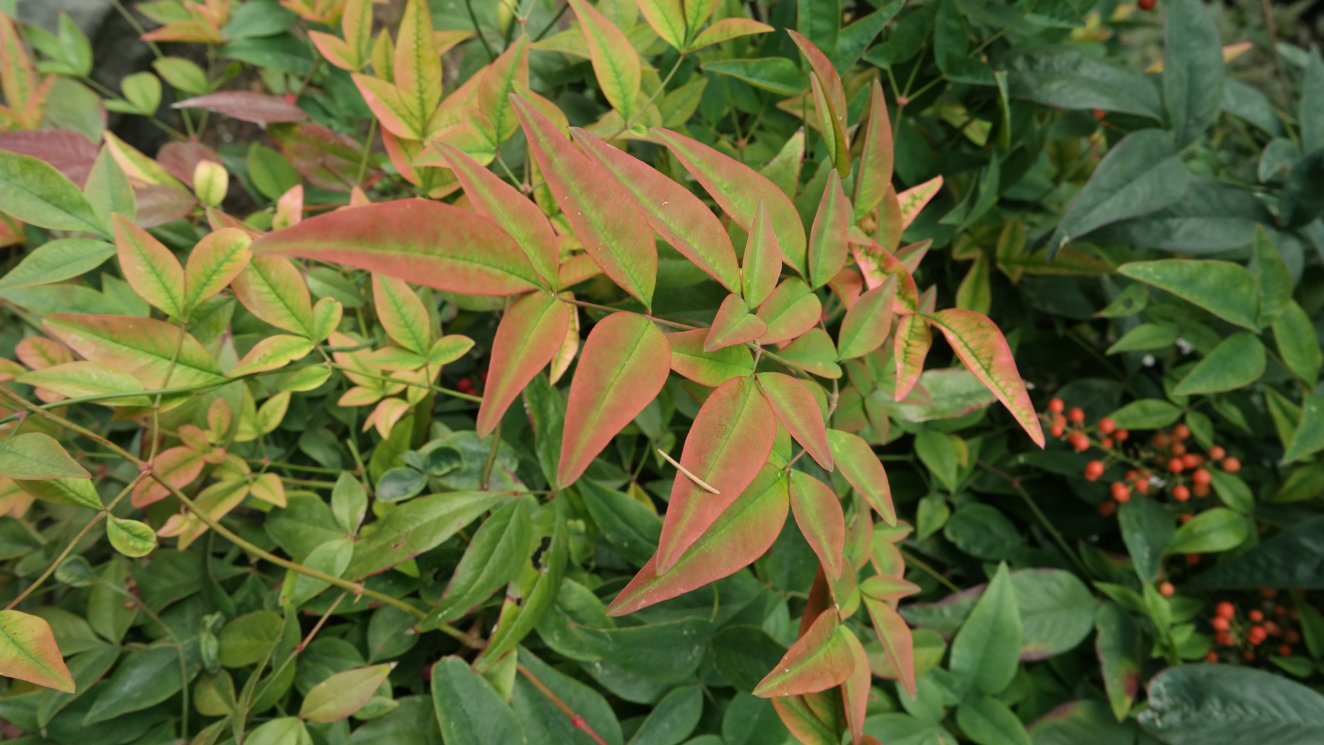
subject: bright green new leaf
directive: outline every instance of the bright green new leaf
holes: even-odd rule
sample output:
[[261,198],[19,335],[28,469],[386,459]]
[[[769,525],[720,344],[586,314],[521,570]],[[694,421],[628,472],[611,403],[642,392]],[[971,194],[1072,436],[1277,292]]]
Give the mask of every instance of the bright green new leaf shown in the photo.
[[681,50],[685,48],[687,33],[684,6],[684,0],[639,0],[638,6],[646,21],[656,34],[674,49]]
[[7,150],[0,150],[0,211],[24,222],[50,229],[87,232],[109,238],[110,233],[76,185],[52,166],[41,160]]
[[92,481],[85,478],[58,478],[56,479],[34,480],[15,479],[14,484],[27,493],[41,500],[54,504],[84,507],[99,511],[103,509],[104,505]]
[[345,573],[346,577],[358,579],[384,571],[440,544],[487,511],[509,497],[500,492],[451,492],[418,497],[397,506],[383,519],[375,523],[371,531],[364,531],[361,539],[356,543],[352,562]]
[[1253,534],[1253,527],[1246,517],[1226,508],[1216,507],[1202,512],[1178,528],[1167,548],[1168,554],[1212,553],[1226,551],[1236,548],[1250,539]]
[[157,547],[157,539],[155,531],[149,526],[136,520],[122,519],[110,514],[106,527],[107,536],[112,546],[123,555],[132,558],[140,558],[151,553]]
[[382,664],[347,670],[333,674],[315,686],[305,695],[300,710],[300,718],[317,723],[329,723],[343,720],[357,712],[365,705],[389,675],[394,665]]
[[1279,355],[1290,370],[1303,381],[1311,385],[1318,379],[1324,359],[1324,355],[1314,325],[1306,312],[1294,301],[1289,301],[1285,309],[1279,317],[1273,321],[1272,328]]
[[65,238],[50,241],[38,247],[25,256],[21,262],[0,279],[0,291],[52,284],[81,276],[103,264],[109,257],[115,255],[115,247],[110,243],[96,239],[80,238]]
[[34,432],[29,432],[0,438],[0,477],[29,480],[70,479],[88,479],[91,475],[72,458],[60,444],[48,435]]
[[486,599],[513,578],[522,566],[526,566],[533,547],[534,533],[526,502],[516,501],[500,507],[475,531],[467,549],[453,573],[440,601],[420,624],[421,629],[435,628],[463,614]]
[[229,373],[230,377],[242,377],[281,368],[308,355],[316,346],[312,340],[305,337],[286,334],[274,334],[263,339],[251,348]]
[[189,315],[203,302],[212,297],[228,286],[248,264],[251,257],[250,245],[252,241],[246,233],[236,228],[223,228],[208,235],[197,244],[189,255],[184,271],[185,293],[183,304],[185,315]]
[[378,318],[387,334],[396,344],[418,355],[426,355],[432,343],[431,319],[423,303],[404,281],[381,275],[374,275],[372,279],[373,299]]

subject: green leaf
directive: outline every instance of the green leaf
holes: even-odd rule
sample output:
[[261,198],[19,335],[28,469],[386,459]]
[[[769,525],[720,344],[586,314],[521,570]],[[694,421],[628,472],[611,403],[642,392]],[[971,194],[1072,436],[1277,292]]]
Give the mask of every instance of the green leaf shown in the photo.
[[999,693],[1010,684],[1018,668],[1022,633],[1021,620],[1006,563],[1000,565],[992,580],[955,637],[951,647],[950,668],[960,681],[976,690],[990,695]]
[[1164,4],[1165,18],[1164,30],[1165,52],[1162,78],[1165,108],[1169,125],[1174,133],[1178,146],[1182,147],[1200,137],[1217,119],[1220,110],[1224,73],[1221,44],[1217,28],[1203,0],[1170,0]]
[[[511,703],[530,743],[552,743],[572,745],[592,745],[598,741],[609,745],[622,745],[624,741],[620,724],[610,704],[594,688],[564,674],[536,657],[526,649],[520,649],[519,661],[525,669],[515,683],[515,688]],[[582,718],[582,723],[568,717],[540,689],[543,685],[568,708]],[[582,727],[591,728],[598,736],[597,740],[592,739],[583,732]],[[530,676],[536,678],[542,686],[536,686],[529,681]]]
[[[197,646],[192,644],[182,652],[173,644],[146,648],[128,652],[117,666],[112,678],[98,686],[100,693],[81,722],[84,727],[110,721],[127,714],[147,709],[174,696],[199,670]],[[123,603],[122,597],[117,595],[117,601]]]
[[1250,272],[1240,265],[1225,261],[1169,259],[1163,260],[1127,263],[1118,268],[1120,274],[1146,284],[1164,290],[1233,324],[1252,330],[1258,329],[1259,297],[1257,285]]
[[705,329],[666,334],[671,351],[671,368],[686,379],[703,386],[715,388],[734,378],[751,376],[755,370],[752,351],[748,347],[741,345],[727,347],[711,352],[704,350],[704,342],[709,332]]
[[185,277],[183,268],[170,250],[154,237],[122,216],[116,214],[113,218],[115,229],[117,254],[122,274],[136,293],[150,304],[176,319],[185,318]]
[[1152,78],[1143,74],[1140,70],[1118,64],[1106,56],[1093,54],[1080,44],[1028,48],[1010,62],[1010,86],[1013,97],[1057,108],[1084,110],[1098,109],[1135,115],[1157,121],[1163,116],[1161,95]]
[[1170,348],[1176,341],[1180,332],[1175,324],[1167,323],[1142,323],[1130,329],[1106,350],[1106,354],[1111,355],[1123,352],[1150,351]]
[[192,336],[175,325],[155,319],[126,316],[56,314],[45,317],[44,325],[46,330],[90,361],[120,370],[132,376],[148,389],[218,385],[226,380],[210,353]]
[[772,670],[754,689],[754,695],[766,698],[808,694],[826,690],[843,682],[854,669],[855,663],[848,638],[851,633],[838,619],[835,610],[824,610],[792,646]]
[[439,545],[485,512],[509,497],[504,493],[484,492],[452,492],[419,497],[398,506],[379,522],[356,543],[353,558],[344,576],[356,579],[379,573]]
[[438,604],[419,625],[423,629],[435,628],[463,614],[486,599],[512,579],[522,567],[526,566],[533,549],[534,533],[526,503],[518,501],[503,506],[495,511],[475,532]]
[[425,355],[431,346],[433,336],[429,314],[422,302],[403,280],[375,274],[372,279],[374,306],[383,328],[392,341],[402,347],[419,355]]
[[1252,384],[1264,374],[1266,363],[1265,348],[1256,335],[1250,332],[1240,332],[1223,340],[1180,381],[1173,391],[1179,395],[1209,394],[1234,390]]
[[641,64],[638,54],[624,33],[619,29],[601,12],[583,0],[568,0],[583,30],[594,72],[604,96],[627,122],[634,118],[641,80]]
[[48,622],[40,617],[14,610],[2,610],[0,614],[0,675],[21,680],[70,694],[75,693],[75,682],[63,660],[54,635]]
[[139,558],[149,554],[158,546],[155,531],[149,526],[136,520],[122,519],[110,514],[107,524],[107,536],[112,546],[123,555],[132,558]]
[[1221,562],[1215,567],[1191,580],[1187,585],[1193,589],[1238,589],[1253,590],[1263,588],[1318,590],[1324,587],[1324,576],[1317,570],[1324,560],[1324,517],[1312,517],[1271,537],[1240,555]]
[[844,192],[840,175],[835,171],[829,175],[811,230],[807,250],[808,268],[812,286],[817,288],[827,284],[845,265],[848,254],[848,230],[852,221],[852,207]]
[[889,525],[896,525],[896,515],[886,471],[868,443],[857,435],[830,428],[828,432],[829,446],[836,466],[849,484]]
[[1119,722],[1124,720],[1132,706],[1140,686],[1141,663],[1144,658],[1143,637],[1139,626],[1125,610],[1112,602],[1105,602],[1099,607],[1095,620],[1097,639],[1095,647],[1105,688],[1113,714]]
[[313,741],[303,722],[298,717],[283,717],[266,722],[251,731],[244,739],[245,745],[313,745]]
[[1178,528],[1167,548],[1168,554],[1213,553],[1231,550],[1242,545],[1254,535],[1253,527],[1246,517],[1226,508],[1214,507],[1198,514],[1191,520]]
[[1149,687],[1149,709],[1139,716],[1139,722],[1148,732],[1172,745],[1230,745],[1247,742],[1270,743],[1277,745],[1314,745],[1324,727],[1324,697],[1303,685],[1264,671],[1234,665],[1194,665],[1169,668],[1154,678]]
[[84,507],[100,511],[105,507],[91,480],[85,479],[58,478],[47,480],[29,480],[15,479],[13,483],[23,491],[41,500],[54,504]]
[[639,0],[638,6],[646,21],[658,36],[675,49],[680,50],[685,47],[687,33],[685,15],[681,0]]
[[317,723],[329,723],[343,720],[362,709],[389,675],[394,664],[381,664],[343,671],[332,675],[313,687],[305,696],[300,709],[300,718]]
[[733,78],[758,88],[780,96],[792,96],[802,93],[804,89],[804,76],[799,66],[791,60],[784,57],[765,57],[752,59],[724,59],[705,61],[702,66],[704,71]]
[[264,610],[246,614],[230,621],[222,630],[219,636],[220,646],[220,661],[223,666],[230,668],[244,667],[255,664],[265,659],[281,638],[283,623],[281,616],[272,611]]
[[63,238],[47,242],[33,250],[16,266],[0,279],[0,291],[52,284],[84,275],[102,264],[116,252],[114,246],[106,241],[84,238]]
[[1109,415],[1120,429],[1143,430],[1161,429],[1175,423],[1181,416],[1181,409],[1166,401],[1159,399],[1140,399],[1131,402],[1114,411]]
[[982,696],[970,701],[964,701],[956,709],[956,720],[961,729],[971,740],[979,745],[1030,745],[1031,740],[1016,714],[1003,702],[988,696]]
[[1162,568],[1162,560],[1172,540],[1175,529],[1172,517],[1158,501],[1142,495],[1134,495],[1130,501],[1122,505],[1119,511],[1119,522],[1123,539],[1142,584],[1155,582]]
[[1324,449],[1324,418],[1321,414],[1324,409],[1324,393],[1308,396],[1303,403],[1300,419],[1283,456],[1283,462],[1293,462]]
[[52,166],[41,160],[6,150],[0,150],[0,211],[24,222],[48,229],[87,232],[109,238],[110,232],[98,217],[90,204],[76,185]]
[[894,159],[894,144],[892,127],[880,83],[876,79],[871,87],[869,116],[852,198],[854,205],[853,217],[857,221],[872,211],[882,200],[892,182]]
[[238,228],[224,228],[208,234],[194,248],[188,258],[184,273],[186,291],[182,306],[185,316],[190,315],[202,303],[227,287],[247,265],[251,257],[251,238]]
[[483,676],[478,675],[461,658],[449,656],[433,666],[431,673],[431,696],[437,719],[441,726],[442,734],[447,745],[486,745],[490,743],[508,743],[515,745],[527,742],[524,731],[511,708]]
[[91,475],[71,457],[59,443],[49,436],[41,433],[30,432],[0,438],[0,477],[29,480],[70,479],[88,479]]
[[1289,301],[1284,311],[1271,325],[1279,354],[1290,371],[1304,381],[1312,384],[1318,380],[1324,357],[1314,325],[1304,310],[1294,301]]
[[1283,257],[1273,242],[1267,230],[1261,225],[1256,225],[1252,248],[1252,262],[1250,269],[1257,282],[1260,297],[1259,324],[1263,326],[1275,322],[1284,312],[1292,301],[1292,279],[1290,271]]

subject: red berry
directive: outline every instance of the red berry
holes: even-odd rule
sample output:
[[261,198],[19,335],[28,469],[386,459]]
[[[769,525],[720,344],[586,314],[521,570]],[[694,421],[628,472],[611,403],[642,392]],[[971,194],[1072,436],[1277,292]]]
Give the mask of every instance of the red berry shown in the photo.
[[1048,411],[1052,413],[1062,413],[1065,409],[1065,403],[1059,398],[1053,398],[1048,403]]
[[1282,633],[1282,629],[1274,621],[1270,620],[1264,624],[1266,630],[1270,636],[1280,636]]
[[1105,417],[1098,421],[1098,428],[1100,432],[1106,435],[1111,435],[1117,430],[1116,421],[1109,417]]
[[1118,442],[1126,441],[1129,437],[1129,431],[1125,429],[1120,429],[1115,432],[1114,437]]
[[1192,494],[1199,498],[1203,498],[1209,496],[1210,492],[1210,488],[1208,484],[1197,484],[1192,489]]
[[1095,108],[1097,109],[1093,109],[1093,115],[1096,121],[1102,121],[1106,116],[1107,112],[1103,109],[1099,109]]
[[1281,656],[1287,657],[1292,655],[1292,648],[1288,644],[1283,644],[1278,647],[1278,654]]
[[1114,443],[1113,438],[1109,437],[1105,437],[1100,440],[1099,447],[1105,450],[1110,450],[1114,447]]
[[1218,461],[1223,459],[1226,455],[1226,451],[1221,446],[1213,446],[1208,451],[1207,455],[1210,460]]
[[1189,488],[1184,485],[1177,485],[1172,490],[1172,495],[1173,499],[1179,502],[1184,502],[1190,499],[1191,494]]
[[1185,466],[1180,458],[1172,458],[1167,465],[1169,471],[1175,474],[1180,473],[1184,470]]
[[1276,598],[1278,594],[1278,590],[1274,588],[1263,588],[1259,590],[1261,597],[1268,599],[1272,599]]
[[1137,7],[1143,11],[1153,11],[1157,5],[1157,0],[1137,0]]
[[1170,440],[1166,434],[1161,433],[1157,433],[1153,436],[1152,441],[1153,445],[1158,448],[1165,448],[1170,444]]
[[1117,503],[1112,501],[1107,501],[1100,504],[1098,508],[1098,511],[1101,516],[1108,517],[1112,516],[1115,512],[1117,508]]
[[1252,626],[1247,633],[1247,640],[1253,645],[1258,645],[1262,643],[1266,640],[1268,635],[1266,630],[1262,627],[1257,625],[1258,626]]
[[1284,638],[1286,642],[1294,644],[1300,641],[1300,635],[1298,631],[1294,629],[1289,629],[1284,632]]
[[1071,434],[1068,439],[1071,446],[1078,452],[1083,452],[1090,447],[1089,437],[1082,432],[1076,431]]
[[1133,482],[1133,486],[1136,492],[1143,495],[1147,494],[1149,489],[1149,484],[1148,480],[1144,478],[1140,478]]
[[1185,557],[1187,564],[1193,566],[1201,562],[1201,558],[1200,554],[1194,553],[1187,553]]
[[1191,475],[1192,483],[1198,486],[1201,485],[1208,485],[1212,479],[1210,472],[1204,469],[1197,469]]
[[1139,478],[1139,473],[1136,469],[1131,469],[1126,472],[1125,477],[1126,481],[1134,481]]
[[1050,428],[1050,434],[1055,438],[1060,438],[1064,435],[1065,428],[1064,424],[1054,422]]
[[1256,657],[1254,651],[1248,649],[1243,652],[1242,656],[1243,660],[1249,662],[1253,662]]
[[1172,429],[1172,433],[1175,438],[1179,440],[1184,440],[1190,437],[1191,432],[1188,426],[1184,424],[1178,424]]
[[1284,606],[1280,605],[1276,605],[1273,609],[1273,614],[1277,617],[1281,618],[1286,616],[1288,612]]
[[1234,474],[1240,471],[1242,466],[1240,460],[1235,457],[1228,457],[1222,460],[1221,465],[1224,471]]
[[1085,478],[1090,481],[1095,481],[1103,475],[1106,466],[1100,461],[1094,460],[1087,463],[1084,472]]
[[1111,486],[1111,495],[1114,500],[1119,503],[1127,503],[1130,499],[1130,490],[1123,482],[1113,482]]
[[1182,524],[1188,523],[1194,519],[1194,514],[1182,514],[1179,519]]
[[1197,454],[1188,452],[1182,456],[1183,462],[1187,469],[1193,469],[1202,465],[1204,461],[1203,457]]
[[1247,615],[1249,619],[1253,622],[1257,623],[1263,621],[1264,615],[1259,609],[1249,611]]
[[1229,632],[1218,632],[1215,636],[1215,642],[1221,646],[1231,646],[1234,644],[1234,640]]
[[1186,455],[1186,449],[1185,445],[1179,442],[1171,444],[1170,451],[1172,455],[1180,457]]
[[1067,414],[1068,419],[1073,423],[1079,424],[1085,422],[1085,413],[1080,407],[1072,407]]
[[1212,664],[1217,663],[1219,659],[1218,655],[1215,651],[1211,650],[1206,653],[1205,659],[1207,663]]
[[1172,583],[1166,581],[1161,583],[1158,588],[1159,593],[1165,597],[1172,597],[1176,591]]
[[1230,601],[1220,601],[1216,607],[1216,611],[1217,616],[1227,619],[1232,619],[1235,615],[1235,607]]
[[1230,627],[1230,623],[1227,617],[1217,616],[1210,620],[1210,626],[1217,631],[1227,631]]

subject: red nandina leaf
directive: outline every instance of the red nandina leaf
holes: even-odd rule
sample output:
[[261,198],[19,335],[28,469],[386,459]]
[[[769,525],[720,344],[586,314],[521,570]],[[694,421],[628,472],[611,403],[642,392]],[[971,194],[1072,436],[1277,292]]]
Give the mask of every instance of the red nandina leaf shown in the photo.
[[307,114],[294,103],[284,98],[248,91],[225,91],[199,96],[174,103],[172,108],[180,109],[189,108],[206,110],[265,126],[270,124],[299,122],[307,119]]
[[833,429],[828,431],[828,438],[838,469],[851,485],[889,525],[896,525],[896,516],[892,501],[888,479],[881,463],[867,442],[857,435]]
[[679,462],[682,467],[716,489],[720,494],[713,494],[703,489],[684,473],[678,473],[674,482],[661,533],[656,561],[659,572],[667,572],[693,543],[708,530],[723,511],[736,500],[765,464],[773,446],[776,430],[774,414],[750,378],[737,378],[728,381],[712,393],[700,409],[686,439]]
[[25,681],[69,694],[75,693],[75,682],[63,660],[55,637],[47,621],[39,617],[14,610],[0,611],[0,675]]
[[517,244],[493,222],[476,212],[441,203],[414,198],[342,209],[302,221],[297,225],[262,237],[252,245],[255,254],[279,254],[336,263],[380,273],[420,285],[467,295],[511,295],[544,285]]
[[847,135],[847,106],[845,90],[839,75],[830,59],[808,39],[793,30],[787,32],[811,66],[811,87],[816,109],[829,154],[840,177],[845,178],[850,174],[850,145]]
[[892,127],[880,83],[876,79],[871,89],[870,111],[857,173],[855,189],[853,195],[855,220],[861,219],[878,205],[891,185],[894,159],[894,147]]
[[904,619],[890,603],[862,593],[862,599],[889,662],[906,692],[913,698],[916,694],[916,685],[914,668],[912,632]]
[[892,277],[887,282],[861,295],[843,318],[838,337],[838,357],[842,361],[867,355],[882,346],[891,330],[896,283]]
[[[152,464],[153,473],[168,484],[181,490],[199,476],[205,466],[204,453],[185,446],[180,446],[167,449],[158,454]],[[138,482],[132,491],[131,502],[134,507],[142,509],[170,495],[170,489],[153,478],[147,478]]]
[[835,468],[828,442],[823,413],[807,382],[781,373],[759,373],[756,377],[759,386],[781,424],[821,467],[830,472]]
[[85,183],[98,156],[98,148],[82,133],[70,130],[27,130],[0,133],[0,150],[10,151],[42,160],[57,169],[71,181],[80,186]]
[[654,129],[650,132],[658,141],[667,146],[680,162],[713,197],[721,208],[743,229],[749,232],[753,227],[758,205],[763,202],[787,263],[802,274],[806,273],[805,249],[806,245],[804,227],[790,198],[770,180],[742,163],[698,141],[665,129]]
[[648,562],[607,608],[611,616],[621,616],[677,596],[732,574],[753,562],[771,547],[780,533],[788,512],[787,480],[779,469],[768,466],[761,470],[756,479],[683,554],[668,572],[658,572],[656,556]]
[[845,265],[848,254],[848,231],[852,222],[850,203],[844,193],[841,178],[834,170],[829,176],[810,234],[807,258],[811,283],[814,288],[827,284]]
[[630,193],[656,232],[683,255],[732,292],[740,291],[740,271],[731,241],[719,219],[687,189],[641,161],[578,128],[571,128],[574,138],[586,152],[614,177],[620,186]]
[[648,319],[634,313],[615,313],[600,321],[587,336],[570,389],[565,416],[562,446],[557,478],[558,486],[563,488],[573,483],[617,433],[634,419],[656,396],[665,384],[670,368],[670,349],[665,335]]
[[1003,403],[1035,443],[1042,448],[1045,442],[1043,432],[1008,345],[1000,330],[989,318],[976,312],[960,309],[947,309],[924,317],[925,321],[939,329],[964,365],[973,374]]
[[771,221],[762,202],[756,208],[754,220],[748,236],[743,258],[742,291],[748,306],[756,307],[764,301],[777,285],[785,258],[778,243]]
[[638,299],[647,307],[651,306],[657,271],[657,255],[652,232],[645,216],[634,203],[621,201],[615,180],[599,165],[572,145],[553,124],[525,99],[512,96],[512,103],[529,142],[530,149],[547,184],[576,236],[609,278]]
[[894,339],[894,357],[896,361],[896,380],[894,400],[900,401],[905,399],[919,380],[923,372],[924,362],[932,343],[932,335],[928,326],[920,316],[909,314],[900,317]]
[[829,609],[822,612],[808,629],[795,643],[776,666],[754,689],[754,695],[766,698],[781,696],[802,695],[826,690],[842,683],[854,671],[855,663],[847,637],[850,632],[840,623],[834,610]]
[[772,703],[781,721],[801,745],[840,745],[839,725],[835,722],[824,722],[809,703],[810,697],[793,696],[773,698]]
[[761,319],[750,313],[744,301],[737,295],[728,295],[721,305],[713,321],[703,345],[704,351],[711,352],[735,345],[756,340],[763,336],[767,330],[767,326]]
[[548,293],[537,292],[519,299],[510,306],[498,326],[492,347],[487,384],[477,417],[476,429],[482,437],[491,434],[509,406],[534,376],[552,361],[561,345],[573,314],[573,307]]
[[846,532],[843,510],[838,497],[827,485],[803,472],[792,470],[790,477],[790,493],[792,510],[801,532],[819,559],[827,577],[834,581],[840,578],[845,568],[845,561],[843,556]]
[[858,638],[848,630],[845,637],[855,664],[848,678],[843,682],[842,687],[846,719],[854,742],[860,742],[863,735],[864,720],[867,714],[872,677],[867,655]]
[[941,188],[943,184],[943,176],[937,176],[930,180],[905,191],[898,195],[898,200],[901,212],[901,227],[902,231],[911,224],[922,210]]
[[550,287],[556,286],[560,264],[560,251],[555,233],[550,222],[536,205],[513,187],[461,151],[444,143],[437,143],[437,147],[460,182],[476,211],[490,218],[510,235],[524,252],[532,266]]
[[708,334],[708,329],[698,329],[691,331],[667,334],[671,349],[671,365],[673,370],[687,379],[704,386],[715,388],[735,377],[747,377],[753,374],[755,367],[751,350],[743,345],[729,347],[713,352],[704,351],[704,342]]
[[759,339],[763,345],[773,345],[797,338],[819,323],[822,313],[821,302],[804,281],[793,277],[782,282],[758,308],[757,316],[767,324],[767,332]]

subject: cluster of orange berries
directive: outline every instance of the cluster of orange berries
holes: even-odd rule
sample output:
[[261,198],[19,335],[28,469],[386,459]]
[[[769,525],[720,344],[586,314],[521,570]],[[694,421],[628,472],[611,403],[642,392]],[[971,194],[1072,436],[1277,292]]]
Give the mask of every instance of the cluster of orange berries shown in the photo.
[[[1268,648],[1272,653],[1282,657],[1292,656],[1293,646],[1301,641],[1300,632],[1291,625],[1300,618],[1298,611],[1273,602],[1278,594],[1278,590],[1266,589],[1260,592],[1265,602],[1260,607],[1251,609],[1244,614],[1244,619],[1238,617],[1238,609],[1232,602],[1225,600],[1218,603],[1209,624],[1214,633],[1215,644],[1233,654],[1240,650],[1240,657],[1247,662],[1253,661]],[[1206,655],[1206,662],[1215,663],[1225,658],[1218,650],[1210,650]],[[1270,639],[1278,641],[1275,648],[1271,642],[1266,646]]]

